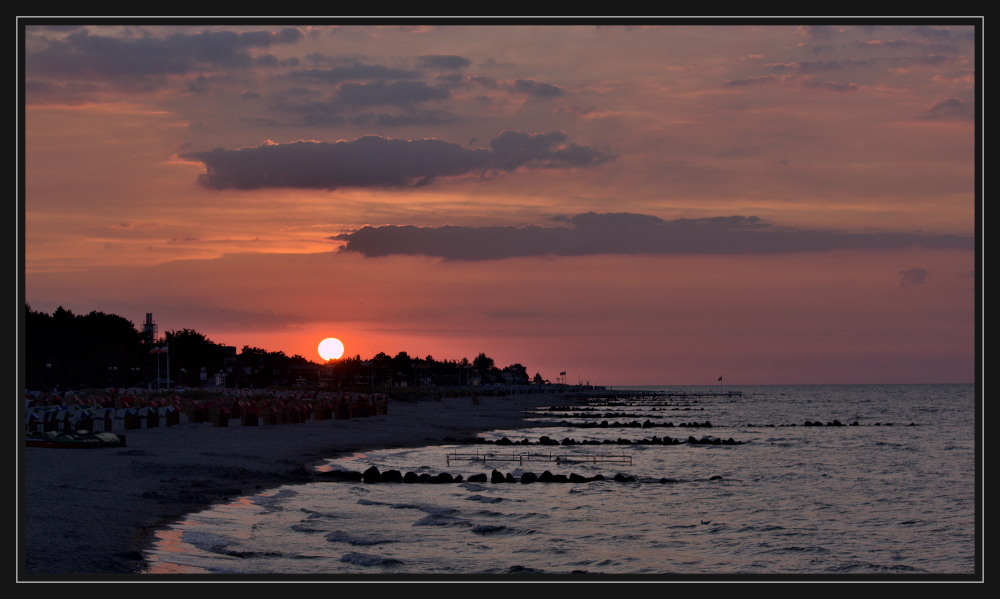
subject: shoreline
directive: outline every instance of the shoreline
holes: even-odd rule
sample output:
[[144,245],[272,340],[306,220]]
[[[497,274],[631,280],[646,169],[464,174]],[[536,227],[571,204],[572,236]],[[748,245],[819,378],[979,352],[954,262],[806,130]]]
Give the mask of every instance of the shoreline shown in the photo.
[[79,574],[91,579],[110,579],[141,575],[145,566],[142,552],[150,547],[158,530],[190,513],[282,485],[314,482],[310,465],[325,459],[366,450],[443,444],[443,437],[461,438],[490,430],[533,427],[525,419],[524,410],[573,401],[563,393],[479,397],[477,406],[467,397],[390,402],[388,414],[348,420],[311,420],[304,423],[249,427],[215,427],[207,423],[184,423],[173,426],[128,431],[125,448],[70,449],[22,448],[19,579],[28,581],[71,580]]

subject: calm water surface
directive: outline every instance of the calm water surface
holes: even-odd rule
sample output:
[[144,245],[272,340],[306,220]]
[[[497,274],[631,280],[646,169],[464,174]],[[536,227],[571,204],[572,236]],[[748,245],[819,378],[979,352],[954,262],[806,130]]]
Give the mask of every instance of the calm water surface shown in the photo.
[[[586,419],[583,411],[553,411],[545,428],[489,432],[484,438],[619,439],[711,437],[739,441],[739,445],[616,445],[553,447],[443,446],[375,451],[329,461],[328,468],[362,471],[370,466],[419,473],[488,474],[494,468],[519,478],[522,472],[605,476],[605,480],[578,484],[400,484],[316,483],[283,487],[190,515],[159,534],[157,544],[146,554],[150,573],[323,574],[419,573],[423,574],[576,573],[629,574],[970,574],[974,572],[974,389],[972,385],[855,385],[847,386],[742,386],[743,397],[667,398],[643,405],[601,407]],[[449,460],[449,453],[513,451],[568,456],[568,463]],[[673,422],[674,428],[585,428],[573,425],[604,420],[610,423],[648,420],[652,423]],[[645,387],[667,393],[718,391],[707,387]],[[584,458],[608,454],[628,461],[585,463]],[[828,423],[838,420],[846,426],[804,426],[805,421]],[[634,483],[611,480],[617,472],[635,478]],[[678,426],[709,421],[712,428]],[[608,413],[628,413],[626,417],[604,417]]]

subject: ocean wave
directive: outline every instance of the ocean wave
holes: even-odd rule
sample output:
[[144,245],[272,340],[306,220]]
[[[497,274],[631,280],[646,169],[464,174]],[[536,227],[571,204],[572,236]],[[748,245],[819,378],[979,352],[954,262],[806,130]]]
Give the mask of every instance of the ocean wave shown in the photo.
[[375,537],[361,537],[341,531],[334,531],[325,536],[326,540],[332,542],[343,542],[357,546],[368,546],[396,542],[395,540]]
[[234,542],[225,538],[211,533],[191,530],[186,530],[182,536],[182,541],[199,549],[214,553],[225,554],[225,548]]
[[507,514],[506,517],[507,517],[519,520],[532,519],[549,519],[553,517],[549,514],[534,512],[525,512],[523,513],[519,513]]
[[483,535],[489,535],[498,533],[511,531],[508,527],[501,525],[476,525],[472,527],[471,532]]
[[315,533],[324,532],[323,529],[316,528],[306,525],[300,524],[291,525],[289,529],[296,532],[307,533]]
[[250,499],[255,504],[273,511],[283,509],[279,504],[282,500],[298,495],[298,492],[287,488],[283,488],[272,495],[265,496],[261,495],[255,496]]
[[265,558],[284,557],[285,554],[281,552],[269,551],[264,552],[252,551],[246,551],[228,550],[223,553],[229,556],[243,559],[252,558]]
[[453,508],[435,506],[423,505],[416,506],[411,506],[432,515],[440,515],[444,516],[459,512]]
[[[315,483],[296,486],[299,497],[271,495],[237,505],[196,514],[170,532],[197,529],[217,534],[189,535],[174,556],[166,551],[179,546],[163,543],[155,557],[161,562],[174,561],[220,573],[225,569],[330,573],[329,560],[347,559],[334,567],[360,574],[406,573],[423,574],[568,574],[572,572],[631,574],[809,573],[828,576],[973,572],[975,555],[969,549],[974,529],[973,438],[962,428],[971,417],[942,411],[940,429],[892,427],[746,429],[742,447],[709,452],[684,447],[668,449],[632,446],[627,452],[636,457],[629,470],[638,483],[616,484],[609,480],[619,466],[606,463],[572,467],[582,475],[603,474],[606,482],[586,485],[509,485],[464,482],[452,485],[334,485]],[[740,422],[799,422],[816,419],[816,401],[790,397],[778,407],[721,406],[710,416],[722,439],[740,431]],[[444,463],[445,449],[431,447],[404,454],[375,450],[363,465],[438,473],[441,468],[417,465]],[[852,513],[870,514],[857,528],[828,526],[829,518]],[[530,436],[571,437],[576,429],[531,429]],[[917,419],[901,408],[876,417],[905,423]],[[844,394],[845,412],[822,414],[823,419],[849,418],[854,395]],[[532,469],[515,463],[508,464],[513,475]],[[497,435],[519,440],[519,431],[498,431]],[[365,548],[386,551],[384,555],[362,552]],[[280,550],[270,561],[263,551]],[[709,477],[719,473],[725,478],[709,483]],[[281,505],[285,512],[264,508]],[[287,565],[292,558],[304,566]]]
[[818,546],[790,546],[777,548],[766,551],[766,553],[801,553],[824,554],[829,554],[831,550]]
[[351,552],[341,557],[340,561],[366,567],[377,566],[397,566],[405,563],[400,560],[383,556],[355,552]]
[[863,562],[854,562],[828,568],[828,572],[845,573],[907,573],[926,572],[926,570],[903,564],[899,564],[887,565]]
[[545,573],[545,570],[529,567],[518,565],[514,565],[504,570],[504,574],[541,574]]
[[300,508],[300,512],[301,511],[308,514],[307,519],[329,518],[332,519],[339,518],[339,516],[333,514],[311,510],[304,508]]
[[473,501],[477,501],[481,503],[496,503],[504,500],[500,497],[494,497],[478,495],[472,495],[465,498],[466,500]]
[[468,526],[470,521],[463,519],[452,516],[440,514],[431,514],[414,523],[413,526]]
[[469,531],[473,533],[486,536],[517,536],[534,534],[537,531],[526,529],[513,528],[502,525],[481,524],[473,526]]
[[385,502],[372,500],[361,498],[356,502],[360,505],[380,505],[391,506],[392,504]]

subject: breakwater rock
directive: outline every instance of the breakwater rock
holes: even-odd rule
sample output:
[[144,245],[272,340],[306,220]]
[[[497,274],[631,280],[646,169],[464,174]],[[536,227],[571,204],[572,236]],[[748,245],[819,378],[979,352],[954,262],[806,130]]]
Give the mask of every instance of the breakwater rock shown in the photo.
[[[329,481],[376,483],[433,484],[455,484],[465,482],[462,475],[455,475],[445,472],[434,475],[423,473],[419,475],[410,471],[401,475],[398,470],[388,470],[382,473],[374,466],[362,472],[337,470],[315,473],[316,478]],[[605,480],[604,476],[600,474],[588,477],[574,473],[566,474],[554,474],[547,470],[540,474],[529,472],[522,473],[519,479],[509,472],[503,473],[495,469],[488,475],[484,473],[471,475],[466,482],[475,483],[511,484],[516,483],[524,484],[541,483],[585,483]],[[620,482],[634,482],[636,478],[618,473],[613,479]]]
[[659,427],[666,428],[682,427],[699,428],[710,428],[714,425],[709,421],[701,422],[683,422],[676,425],[672,422],[656,422],[646,419],[643,423],[636,420],[624,422],[619,421],[609,422],[605,419],[600,422],[582,422],[560,421],[558,424],[565,427],[586,428],[655,428]]
[[555,446],[633,445],[679,445],[686,442],[694,444],[739,445],[745,443],[731,438],[725,440],[713,437],[703,437],[699,440],[690,435],[686,441],[668,436],[646,438],[634,440],[623,438],[598,440],[590,439],[578,440],[571,438],[565,438],[560,441],[543,435],[537,442],[533,442],[526,438],[518,441],[513,441],[506,437],[496,440],[492,440],[476,437],[460,441],[452,437],[445,437],[442,442],[449,443],[458,443],[482,445],[490,444],[504,446],[528,446],[532,445]]

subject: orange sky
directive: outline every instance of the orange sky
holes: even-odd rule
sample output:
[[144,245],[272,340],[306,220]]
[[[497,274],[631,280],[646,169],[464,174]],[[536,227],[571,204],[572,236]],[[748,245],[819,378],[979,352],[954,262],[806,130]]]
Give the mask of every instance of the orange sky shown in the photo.
[[405,352],[455,360],[485,352],[501,366],[518,362],[552,380],[564,369],[569,379],[601,384],[712,384],[721,374],[731,384],[972,382],[975,363],[975,30],[970,22],[804,27],[756,22],[719,26],[328,26],[320,23],[178,24],[49,27],[43,20],[24,22],[25,300],[36,310],[110,311],[138,323],[151,311],[161,330],[193,328],[226,345],[263,347],[318,360],[316,345],[326,335],[343,339],[348,355]]

